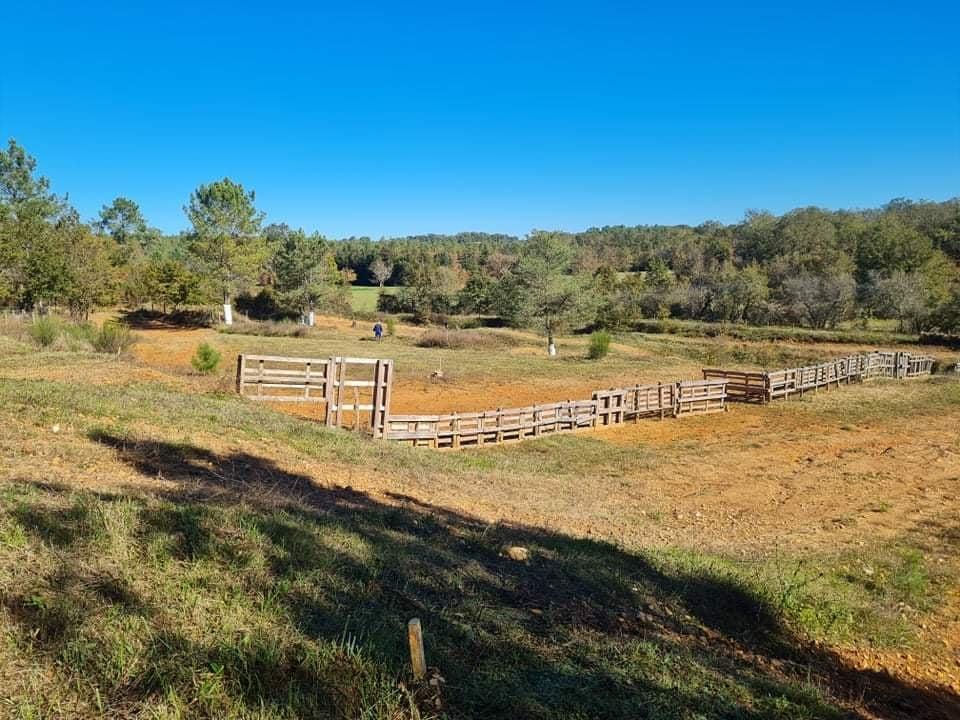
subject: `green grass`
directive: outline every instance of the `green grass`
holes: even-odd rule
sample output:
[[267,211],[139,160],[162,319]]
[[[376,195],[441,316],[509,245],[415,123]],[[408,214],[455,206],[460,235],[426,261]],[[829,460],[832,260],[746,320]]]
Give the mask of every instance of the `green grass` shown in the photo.
[[368,313],[372,313],[377,311],[377,302],[380,293],[394,295],[402,288],[393,286],[388,286],[381,289],[375,286],[359,286],[355,285],[350,287],[350,297],[352,309],[357,312]]
[[[590,434],[546,438],[509,448],[444,455],[374,442],[308,423],[234,396],[133,379],[108,384],[0,377],[0,594],[0,717],[332,718],[773,718],[794,719],[846,717],[859,696],[881,717],[918,717],[914,709],[952,698],[848,665],[828,647],[810,641],[911,649],[916,616],[935,607],[950,584],[954,563],[938,566],[911,536],[855,553],[756,556],[748,560],[703,550],[643,546],[627,541],[630,523],[662,524],[661,509],[616,508],[617,545],[521,522],[486,523],[450,506],[451,496],[463,503],[533,490],[547,503],[572,488],[587,485],[586,505],[638,469],[652,474],[679,456],[720,463],[725,447],[715,444],[613,446]],[[913,421],[960,404],[960,382],[933,381],[862,385],[764,409],[772,422],[792,416],[853,426],[899,413]],[[659,336],[654,341],[618,337],[604,365],[628,367],[707,350],[714,344]],[[0,359],[4,371],[68,364],[79,379],[108,368],[121,375],[129,365],[87,353],[11,354]],[[404,627],[412,616],[424,622],[428,661],[446,679],[439,711],[429,687],[410,678]],[[591,365],[581,353],[568,360],[518,359],[518,373],[578,374]],[[332,341],[321,328],[312,338],[219,337],[223,342],[320,349]],[[343,471],[388,477],[391,497],[368,494],[332,480]],[[399,337],[388,348],[418,368],[431,353]],[[514,544],[529,549],[527,562],[512,561],[503,551]],[[481,353],[474,362],[492,372],[493,361]],[[654,357],[636,357],[627,339]]]
[[[153,495],[76,492],[53,487],[25,486],[6,491],[0,521],[7,539],[1,549],[7,664],[18,666],[24,687],[7,687],[19,709],[57,717],[69,707],[116,718],[148,706],[154,716],[241,718],[344,717],[395,718],[413,716],[405,648],[405,622],[415,614],[424,623],[429,659],[447,679],[446,710],[450,717],[636,717],[653,710],[653,717],[721,717],[755,711],[766,717],[840,717],[840,712],[806,674],[777,676],[703,644],[703,632],[718,632],[765,653],[791,658],[793,641],[761,596],[701,559],[680,564],[664,558],[629,555],[602,543],[574,540],[539,531],[479,524],[456,514],[394,508],[345,490],[322,492],[308,502],[280,503],[194,489]],[[531,549],[531,561],[521,564],[502,557],[501,548],[518,542]],[[165,448],[169,462],[188,462],[194,450]]]
[[[843,718],[833,654],[807,646],[780,616],[784,608],[797,612],[808,626],[841,616],[850,630],[859,626],[858,606],[846,608],[838,591],[821,597],[815,584],[797,582],[784,593],[734,562],[695,553],[627,553],[611,545],[523,527],[483,524],[444,509],[414,504],[397,508],[340,487],[302,496],[260,492],[249,481],[278,480],[277,470],[255,458],[245,457],[245,487],[222,479],[238,461],[191,446],[139,445],[122,449],[127,463],[162,462],[177,486],[161,492],[96,493],[34,483],[7,487],[0,496],[0,582],[6,643],[0,653],[0,668],[17,667],[16,679],[4,687],[15,717],[128,716],[149,708],[152,717],[283,718],[304,717],[417,718],[416,704],[430,694],[407,673],[405,621],[417,615],[424,624],[429,662],[447,679],[443,716],[462,718],[699,717]],[[923,597],[929,581],[917,554],[906,554],[869,580],[831,576],[830,581],[891,603]],[[520,544],[531,552],[526,563],[507,559],[502,548]],[[745,649],[744,656],[728,652],[727,644]]]

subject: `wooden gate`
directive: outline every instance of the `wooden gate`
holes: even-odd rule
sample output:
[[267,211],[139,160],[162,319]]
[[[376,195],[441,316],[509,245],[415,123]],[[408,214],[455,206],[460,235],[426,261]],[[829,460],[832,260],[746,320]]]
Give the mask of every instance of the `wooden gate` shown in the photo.
[[355,426],[359,426],[366,414],[374,438],[384,437],[390,410],[390,400],[393,375],[393,360],[341,357],[332,357],[323,359],[241,354],[238,358],[236,386],[238,394],[251,399],[272,402],[324,403],[324,423],[329,427],[343,427],[348,412]]

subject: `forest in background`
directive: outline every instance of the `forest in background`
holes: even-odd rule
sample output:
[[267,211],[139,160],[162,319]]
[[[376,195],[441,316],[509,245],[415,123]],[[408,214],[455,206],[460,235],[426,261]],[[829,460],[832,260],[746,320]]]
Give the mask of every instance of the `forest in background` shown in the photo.
[[607,226],[574,233],[536,230],[523,237],[475,232],[374,239],[363,237],[331,239],[267,219],[256,207],[256,193],[227,178],[198,186],[183,206],[190,229],[172,237],[152,228],[135,201],[121,196],[104,206],[97,217],[84,221],[65,197],[54,194],[34,159],[13,139],[0,154],[0,307],[32,312],[58,306],[81,320],[99,306],[153,307],[164,312],[229,303],[252,317],[282,319],[306,316],[311,311],[348,314],[350,285],[398,286],[398,291],[380,296],[380,312],[411,314],[419,322],[451,315],[495,316],[512,325],[536,328],[546,335],[587,327],[630,328],[645,319],[681,318],[732,323],[769,324],[829,328],[848,320],[895,319],[903,331],[960,332],[960,197],[941,202],[896,199],[877,209],[831,210],[805,206],[779,215],[751,210],[735,224]]

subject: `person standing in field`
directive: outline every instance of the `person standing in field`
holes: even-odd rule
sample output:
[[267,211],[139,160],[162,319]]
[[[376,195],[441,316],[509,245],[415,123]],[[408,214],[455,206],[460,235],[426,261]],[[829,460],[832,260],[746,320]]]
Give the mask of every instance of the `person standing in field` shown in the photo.
[[383,327],[381,322],[377,321],[374,326],[373,329],[376,341],[379,342],[382,340],[383,331]]

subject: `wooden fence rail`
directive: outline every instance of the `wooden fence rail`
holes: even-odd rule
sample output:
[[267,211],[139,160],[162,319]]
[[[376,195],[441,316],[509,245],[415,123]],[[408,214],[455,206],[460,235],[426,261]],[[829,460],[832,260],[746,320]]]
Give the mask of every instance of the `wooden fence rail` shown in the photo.
[[387,422],[386,439],[404,442],[417,446],[427,446],[440,449],[457,449],[502,443],[563,432],[570,432],[595,427],[597,420],[597,404],[592,401],[567,401],[556,403],[516,408],[499,408],[491,411],[437,415],[391,415]]
[[726,381],[684,381],[676,383],[638,386],[595,391],[590,400],[573,400],[547,404],[480,412],[437,415],[393,415],[388,418],[385,439],[439,449],[459,449],[512,442],[551,434],[572,432],[599,427],[623,424],[628,418],[679,416],[724,411]]
[[873,352],[839,358],[815,365],[774,371],[752,372],[711,368],[702,370],[705,381],[726,379],[729,399],[734,401],[767,403],[773,400],[806,393],[879,377],[894,378],[908,378],[929,375],[932,371],[934,359],[930,356],[919,356],[906,352]]
[[[357,425],[361,417],[366,416],[374,437],[383,437],[389,412],[393,370],[393,360],[348,357],[310,358],[240,354],[237,361],[236,386],[238,394],[254,400],[273,402],[304,402],[325,404],[324,424],[331,427],[344,427],[344,413],[350,413]],[[351,376],[362,371],[364,378]]]

